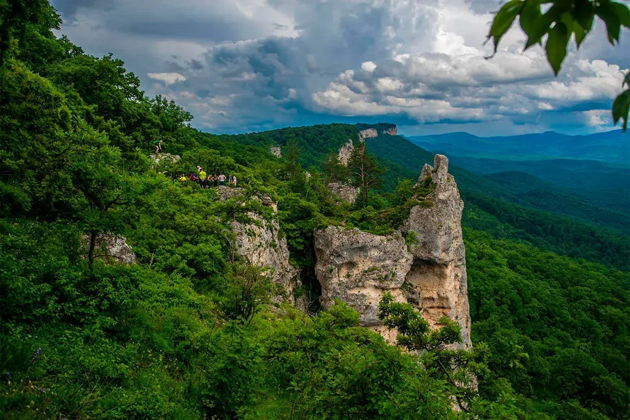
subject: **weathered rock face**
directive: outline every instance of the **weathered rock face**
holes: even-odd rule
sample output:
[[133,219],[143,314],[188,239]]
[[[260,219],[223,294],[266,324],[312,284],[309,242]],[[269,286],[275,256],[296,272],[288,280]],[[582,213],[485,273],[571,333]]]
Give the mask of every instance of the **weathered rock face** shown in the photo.
[[273,146],[271,147],[270,148],[270,153],[274,156],[278,158],[282,158],[282,151],[281,147],[277,146]]
[[[272,280],[283,288],[289,301],[293,302],[293,295],[296,288],[299,284],[298,270],[289,263],[289,253],[286,238],[280,235],[280,228],[277,219],[267,220],[260,215],[249,211],[246,216],[252,219],[252,223],[243,223],[234,220],[230,222],[232,230],[235,235],[234,246],[236,253],[241,256],[251,265],[270,269],[268,273]],[[240,188],[218,187],[217,193],[221,201],[244,196],[244,190]],[[272,209],[273,213],[277,213],[277,205],[267,196],[256,198],[264,205]]]
[[236,252],[243,257],[249,264],[270,269],[269,274],[272,280],[286,291],[287,297],[291,300],[297,284],[297,270],[289,262],[289,253],[286,238],[279,236],[279,226],[276,220],[269,222],[256,213],[247,213],[249,217],[260,224],[249,223],[245,224],[235,221],[230,222],[232,229],[236,236],[235,243]]
[[369,128],[359,131],[359,136],[360,140],[363,140],[367,138],[373,138],[378,137],[378,131],[373,128]]
[[348,140],[348,142],[341,147],[338,154],[338,160],[341,165],[346,166],[347,166],[350,160],[350,158],[354,149],[353,141],[352,140]]
[[428,177],[432,178],[435,188],[426,198],[433,204],[429,207],[417,206],[411,209],[409,218],[402,228],[403,233],[413,232],[417,242],[409,248],[414,257],[413,265],[407,280],[413,288],[419,292],[419,304],[427,321],[434,327],[440,318],[444,315],[457,322],[461,326],[464,347],[470,347],[470,321],[467,291],[467,278],[464,245],[461,226],[463,206],[455,180],[448,172],[448,159],[442,155],[435,155],[434,166],[425,165],[418,182],[423,183]]
[[378,317],[378,305],[384,293],[390,291],[399,301],[404,301],[404,295],[401,289],[412,262],[412,256],[406,249],[404,239],[400,233],[384,236],[375,235],[355,229],[350,230],[337,227],[328,227],[315,233],[315,247],[317,258],[315,270],[322,289],[321,302],[323,307],[328,307],[333,304],[335,299],[342,299],[360,312],[362,324],[366,326],[378,326],[382,324]]
[[151,154],[150,157],[156,166],[159,166],[160,164],[169,163],[173,164],[179,161],[182,158],[178,155],[174,155],[169,153],[160,153],[158,154]]
[[[104,233],[96,235],[96,239],[94,255],[95,260],[101,260],[109,263],[134,264],[137,262],[136,256],[130,245],[127,244],[125,237],[109,233]],[[88,235],[83,235],[82,241],[86,256],[88,251],[90,239]]]
[[[409,302],[419,309],[432,327],[437,327],[439,318],[446,316],[461,325],[463,342],[459,347],[469,348],[471,344],[464,243],[462,238],[461,219],[463,204],[453,177],[448,174],[448,159],[444,156],[436,154],[434,167],[426,165],[418,182],[424,184],[430,176],[435,187],[425,200],[431,206],[416,206],[411,209],[410,215],[399,231],[392,235],[380,236],[359,231],[331,227],[315,232],[315,243],[317,259],[316,274],[322,288],[322,306],[327,307],[337,298],[344,300],[360,312],[363,324],[381,332],[388,339],[392,338],[378,319],[378,303],[385,292],[390,291],[396,300]],[[416,242],[408,247],[403,238],[403,234],[415,237]]]
[[384,132],[384,134],[389,135],[397,135],[397,128],[395,125],[394,127],[387,129]]
[[327,185],[328,189],[336,196],[340,199],[348,203],[353,204],[357,197],[359,192],[357,188],[347,184],[334,182]]

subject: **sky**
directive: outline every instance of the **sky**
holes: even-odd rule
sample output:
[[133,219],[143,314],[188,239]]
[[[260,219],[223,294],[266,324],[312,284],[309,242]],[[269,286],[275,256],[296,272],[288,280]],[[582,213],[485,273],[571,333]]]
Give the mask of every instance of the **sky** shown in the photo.
[[337,122],[389,122],[397,124],[402,134],[417,135],[462,131],[484,136],[518,134],[553,130],[574,135],[614,129],[609,111],[614,97],[620,92],[624,73],[630,66],[630,35],[624,30],[619,46],[609,46],[603,25],[599,23],[578,51],[573,46],[558,77],[554,77],[539,45],[522,52],[524,37],[517,25],[505,36],[496,55],[490,59],[492,44],[485,43],[489,25],[500,4],[499,0],[93,0],[51,0],[63,19],[61,31],[88,53],[99,56],[110,53],[124,60],[127,68],[139,77],[147,96],[165,95],[193,114],[192,126],[213,133],[241,133],[282,127]]

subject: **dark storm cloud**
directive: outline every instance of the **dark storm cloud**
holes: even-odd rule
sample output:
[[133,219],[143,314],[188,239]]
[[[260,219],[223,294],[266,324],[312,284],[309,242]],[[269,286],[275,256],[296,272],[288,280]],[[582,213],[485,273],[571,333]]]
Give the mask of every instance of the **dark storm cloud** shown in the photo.
[[130,33],[152,37],[167,38],[180,38],[191,39],[199,41],[228,41],[236,39],[246,39],[251,36],[256,35],[255,31],[248,30],[248,27],[243,27],[234,22],[225,21],[220,19],[199,21],[186,19],[183,19],[175,22],[162,20],[131,22],[125,22],[119,26],[120,30]]
[[73,19],[80,8],[88,9],[93,11],[99,9],[111,9],[116,6],[117,0],[56,0],[51,2],[53,5],[63,17],[66,22]]
[[502,51],[492,60],[482,59],[488,52],[483,46],[492,10],[497,10],[500,0],[452,0],[420,1],[371,0],[182,0],[178,2],[155,0],[103,1],[52,0],[67,23],[62,30],[92,54],[114,53],[125,60],[129,69],[140,75],[148,94],[165,94],[193,112],[195,126],[218,131],[243,131],[309,122],[363,119],[395,120],[408,125],[413,121],[444,127],[468,126],[514,128],[514,120],[530,129],[545,119],[540,113],[572,113],[570,120],[599,121],[592,112],[618,89],[619,68],[594,60],[597,56],[622,65],[628,61],[617,49],[606,47],[606,40],[598,33],[585,43],[579,54],[567,60],[562,78],[554,79],[539,49],[521,55],[522,39],[515,33],[507,34]]

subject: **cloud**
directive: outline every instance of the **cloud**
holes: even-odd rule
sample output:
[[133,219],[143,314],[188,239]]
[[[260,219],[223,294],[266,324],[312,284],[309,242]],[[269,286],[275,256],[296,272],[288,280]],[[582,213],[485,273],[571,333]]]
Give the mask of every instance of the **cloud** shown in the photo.
[[598,128],[610,124],[611,117],[610,116],[610,111],[608,110],[594,109],[596,110],[591,110],[582,112],[586,123],[590,126]]
[[600,60],[576,60],[568,62],[561,78],[554,78],[549,74],[544,58],[535,54],[503,54],[495,60],[486,60],[480,55],[451,56],[442,54],[424,54],[416,56],[404,55],[369,70],[346,70],[324,89],[313,94],[313,101],[324,111],[348,116],[367,115],[403,114],[422,123],[452,119],[463,121],[496,120],[502,118],[536,118],[541,112],[555,110],[568,109],[579,103],[610,100],[620,88],[624,72],[617,66],[608,64]]
[[[390,120],[404,125],[427,124],[449,131],[448,127],[478,127],[478,133],[497,126],[514,132],[526,128],[550,129],[562,120],[589,129],[584,107],[603,110],[620,88],[620,76],[630,60],[617,49],[609,47],[600,24],[594,27],[594,33],[578,53],[571,52],[560,78],[554,78],[540,48],[536,47],[522,53],[523,37],[519,28],[507,32],[498,55],[486,61],[492,47],[484,44],[492,12],[498,10],[500,0],[344,0],[215,0],[211,2],[154,0],[149,7],[145,1],[53,0],[65,19],[64,32],[91,53],[99,55],[111,52],[125,60],[129,69],[140,75],[148,94],[162,94],[180,103],[195,115],[195,127],[222,132],[250,131],[310,122],[355,119]],[[630,37],[622,36],[622,44],[630,41]]]
[[166,85],[171,85],[178,82],[186,80],[186,77],[178,73],[147,73],[148,77],[155,80],[163,81]]

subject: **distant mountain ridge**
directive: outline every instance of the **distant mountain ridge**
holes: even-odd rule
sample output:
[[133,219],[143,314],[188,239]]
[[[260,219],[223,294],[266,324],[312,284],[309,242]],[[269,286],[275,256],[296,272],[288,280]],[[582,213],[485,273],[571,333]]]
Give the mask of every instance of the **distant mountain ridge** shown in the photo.
[[569,159],[602,161],[630,167],[630,134],[618,130],[605,132],[587,135],[567,135],[554,132],[548,132],[511,136],[479,137],[468,133],[458,132],[438,135],[418,136],[408,137],[412,142],[432,152],[441,152],[453,156],[522,161],[521,160]]

